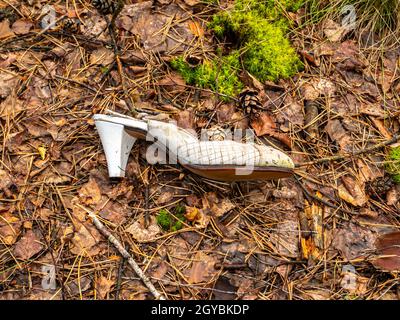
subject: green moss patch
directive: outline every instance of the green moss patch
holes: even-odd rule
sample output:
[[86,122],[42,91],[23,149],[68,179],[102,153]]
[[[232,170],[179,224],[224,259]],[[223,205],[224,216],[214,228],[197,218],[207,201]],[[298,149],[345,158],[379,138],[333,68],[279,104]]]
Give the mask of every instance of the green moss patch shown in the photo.
[[286,18],[289,11],[297,11],[305,0],[282,0],[278,2],[271,0],[258,1],[252,0],[236,0],[232,8],[222,11],[214,15],[208,26],[218,38],[225,42],[233,43],[234,48],[226,55],[211,61],[206,61],[202,64],[193,68],[181,56],[171,61],[171,66],[180,73],[188,84],[210,89],[222,94],[222,100],[229,100],[229,96],[234,96],[244,87],[239,78],[239,73],[242,67],[252,74],[262,82],[269,80],[274,81],[292,76],[302,68],[302,64],[286,35],[290,27],[290,21]]
[[216,59],[212,61],[206,61],[202,64],[196,67],[191,67],[181,56],[171,61],[171,66],[180,73],[188,84],[196,85],[202,88],[208,88],[216,92],[220,93],[223,100],[228,100],[230,96],[236,95],[243,87],[243,86],[238,76],[240,69],[239,52],[235,51],[230,54],[219,59]]
[[391,174],[393,179],[396,183],[400,183],[400,147],[396,147],[391,150],[388,155],[387,159],[388,163],[386,167],[387,172]]
[[174,210],[174,214],[169,213],[166,209],[161,209],[158,214],[156,218],[158,225],[165,231],[175,231],[179,230],[183,227],[183,223],[185,219],[184,215],[186,211],[185,207],[183,206],[177,205]]

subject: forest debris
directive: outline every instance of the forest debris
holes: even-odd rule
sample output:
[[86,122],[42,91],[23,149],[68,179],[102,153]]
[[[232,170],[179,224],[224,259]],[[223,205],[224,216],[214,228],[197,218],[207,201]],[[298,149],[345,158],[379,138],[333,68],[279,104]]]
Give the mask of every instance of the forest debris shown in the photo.
[[374,249],[374,243],[376,239],[376,236],[369,228],[360,226],[350,221],[334,232],[334,236],[332,245],[341,252],[344,258],[349,261],[367,255],[370,251]]
[[103,276],[101,276],[97,279],[96,280],[95,285],[96,291],[100,298],[101,299],[105,299],[107,295],[110,291],[112,286],[114,285],[115,281],[111,279],[109,279]]
[[184,43],[191,43],[194,36],[189,27],[190,20],[178,23],[179,16],[183,16],[184,12],[177,5],[171,4],[162,13],[152,12],[153,5],[151,1],[146,1],[125,6],[116,22],[117,27],[121,28],[130,32],[135,35],[139,35],[144,50],[151,50],[154,52],[179,51],[183,51],[185,47]]
[[332,42],[338,42],[343,39],[344,36],[349,32],[349,28],[346,26],[337,23],[330,19],[326,19],[323,24],[323,30],[326,37]]
[[387,271],[400,271],[400,232],[391,232],[393,233],[388,233],[381,236],[377,239],[376,244],[377,258],[371,261],[376,268]]
[[209,209],[214,216],[216,217],[220,217],[231,210],[235,208],[235,205],[227,198],[220,199],[218,198],[216,193],[214,192],[209,192],[204,195],[203,199],[203,210],[205,210]]
[[286,134],[278,131],[277,127],[274,121],[270,115],[265,112],[259,114],[259,116],[252,120],[251,125],[253,128],[257,136],[261,136],[268,135],[275,138],[280,141],[286,145],[290,148],[292,144],[289,136]]
[[363,183],[360,183],[355,177],[348,175],[342,177],[342,182],[343,180],[344,185],[338,185],[338,191],[339,197],[352,205],[361,207],[369,200],[365,193],[365,187]]
[[279,223],[276,227],[277,231],[271,234],[270,239],[279,254],[286,257],[296,258],[299,254],[298,239],[298,222],[290,220]]
[[65,287],[66,291],[72,296],[75,296],[84,292],[90,289],[91,283],[91,281],[89,277],[85,276],[78,278],[66,284]]
[[9,19],[4,19],[4,20],[0,22],[0,40],[3,39],[8,38],[14,36],[14,32],[11,30],[9,21],[7,20]]
[[72,246],[70,250],[73,254],[77,255],[90,256],[94,256],[100,253],[100,249],[97,245],[100,241],[100,233],[91,226],[87,224],[78,224],[77,229],[74,233],[74,235],[71,241],[72,242]]
[[306,126],[305,130],[307,133],[306,139],[309,141],[314,142],[318,139],[319,135],[319,125],[318,116],[319,114],[318,107],[313,101],[307,100],[305,103],[305,126]]
[[15,243],[20,233],[22,224],[20,220],[17,216],[15,216],[8,212],[5,212],[0,214],[0,238],[1,242],[7,245],[11,245]]
[[14,33],[18,35],[23,35],[29,33],[32,28],[34,27],[33,23],[28,20],[22,19],[18,19],[13,23],[11,28]]
[[333,141],[337,142],[341,149],[345,151],[351,151],[352,147],[352,140],[351,138],[343,127],[340,121],[341,120],[334,119],[336,120],[328,120],[328,122],[325,128],[325,130]]
[[14,248],[14,253],[15,257],[16,257],[23,260],[27,260],[33,256],[38,253],[43,249],[43,245],[42,245],[38,236],[32,230],[28,230],[24,236],[17,242]]
[[209,281],[216,275],[217,271],[214,267],[216,260],[214,256],[208,255],[200,251],[194,256],[192,266],[189,272],[188,283],[195,284]]
[[82,186],[79,190],[79,197],[82,203],[89,205],[93,204],[95,205],[99,203],[102,197],[101,196],[101,191],[99,186],[96,180],[92,177],[90,177],[88,182]]
[[325,78],[313,78],[308,80],[303,84],[301,88],[303,96],[305,100],[315,101],[316,100],[321,96],[332,97],[336,91],[336,87],[334,83],[331,81]]
[[[6,98],[12,91],[15,88],[18,81],[18,77],[12,73],[8,72],[5,72],[0,70],[0,98]],[[10,100],[9,103],[11,102]]]
[[133,238],[139,242],[145,242],[154,241],[154,240],[161,232],[161,230],[156,221],[154,217],[151,217],[151,222],[147,228],[144,227],[144,221],[135,221],[134,223],[127,227],[125,231],[129,233],[133,236]]
[[114,54],[112,50],[105,48],[101,48],[92,52],[90,56],[90,63],[94,65],[100,65],[105,66],[109,65],[114,62]]

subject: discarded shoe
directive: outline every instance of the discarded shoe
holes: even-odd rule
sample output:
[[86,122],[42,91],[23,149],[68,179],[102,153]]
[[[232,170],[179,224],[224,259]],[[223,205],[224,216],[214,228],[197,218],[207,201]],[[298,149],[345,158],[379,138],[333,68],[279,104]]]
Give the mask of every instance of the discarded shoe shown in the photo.
[[[287,155],[280,151],[270,147],[253,143],[242,143],[230,140],[218,141],[201,141],[193,134],[173,124],[154,120],[141,120],[120,115],[121,116],[95,114],[93,118],[101,139],[106,158],[110,177],[124,177],[130,152],[137,138],[155,141],[154,145],[158,152],[163,151],[168,152],[170,164],[179,162],[185,168],[205,178],[222,181],[267,180],[288,177],[292,175],[294,166],[293,161]],[[171,155],[175,156],[176,162],[171,161]]]

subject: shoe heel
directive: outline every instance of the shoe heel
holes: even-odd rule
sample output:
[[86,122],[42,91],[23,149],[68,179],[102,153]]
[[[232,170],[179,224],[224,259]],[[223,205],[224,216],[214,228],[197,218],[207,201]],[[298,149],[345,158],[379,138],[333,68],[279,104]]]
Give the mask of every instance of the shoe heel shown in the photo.
[[124,125],[104,121],[98,120],[100,121],[94,121],[99,134],[106,157],[109,177],[124,177],[127,164],[130,152],[136,140],[136,138],[129,135],[124,129]]

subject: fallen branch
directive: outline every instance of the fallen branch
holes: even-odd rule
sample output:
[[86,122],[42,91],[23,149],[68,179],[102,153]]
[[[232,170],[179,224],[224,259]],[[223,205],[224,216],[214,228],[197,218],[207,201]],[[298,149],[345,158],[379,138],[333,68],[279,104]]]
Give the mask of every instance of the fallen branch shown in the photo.
[[349,158],[363,154],[380,149],[381,148],[387,146],[396,142],[400,139],[400,134],[395,134],[392,138],[388,140],[367,148],[355,151],[355,152],[342,155],[338,155],[325,158],[318,159],[313,161],[296,164],[296,167],[301,167],[311,165],[318,164],[326,162],[342,160],[348,158]]
[[82,206],[77,204],[80,208],[87,212],[89,216],[92,220],[97,229],[112,243],[122,256],[127,260],[129,264],[140,278],[149,290],[157,300],[165,300],[165,297],[161,294],[158,291],[151,282],[149,278],[147,277],[133,258],[129,253],[122,245],[106,228],[103,224],[97,217],[95,213]]

